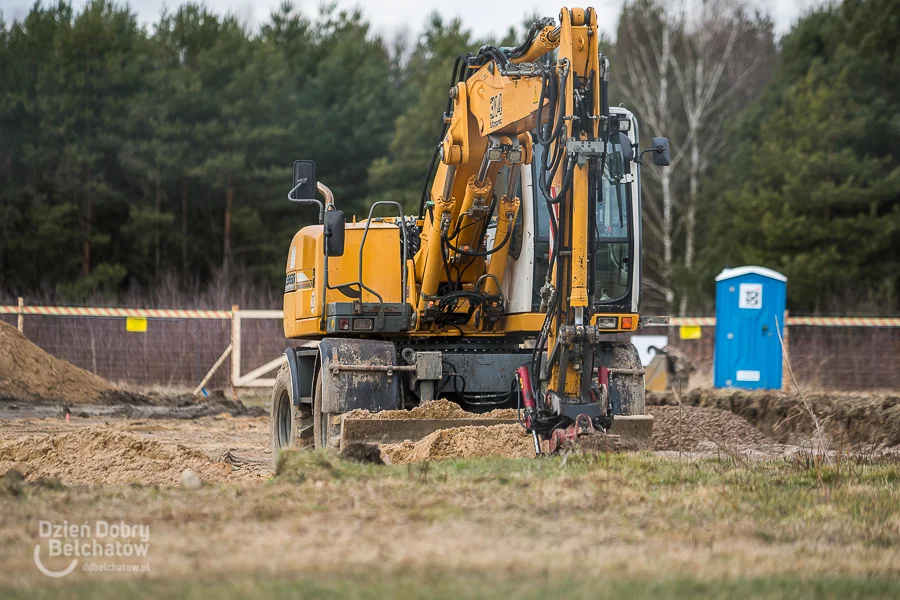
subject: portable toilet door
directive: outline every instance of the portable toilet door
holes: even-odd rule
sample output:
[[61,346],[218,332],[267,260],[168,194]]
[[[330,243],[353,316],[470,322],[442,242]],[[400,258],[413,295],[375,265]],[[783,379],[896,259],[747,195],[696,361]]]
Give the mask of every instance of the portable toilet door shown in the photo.
[[723,270],[716,278],[716,326],[714,360],[714,384],[716,388],[777,389],[782,388],[782,350],[778,329],[783,333],[787,277],[770,269],[753,266]]

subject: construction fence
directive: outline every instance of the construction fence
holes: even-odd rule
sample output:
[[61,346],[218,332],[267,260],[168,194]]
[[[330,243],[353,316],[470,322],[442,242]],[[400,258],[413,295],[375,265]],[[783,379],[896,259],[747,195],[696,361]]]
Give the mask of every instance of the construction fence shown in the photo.
[[[195,388],[218,363],[204,387],[214,389],[270,386],[284,349],[298,341],[284,339],[280,310],[196,310],[28,306],[21,302],[16,306],[0,306],[0,320],[20,329],[30,340],[49,353],[114,382],[143,386],[159,385]],[[790,363],[801,386],[838,390],[900,389],[900,318],[814,317],[790,315],[786,318],[785,337]],[[663,335],[689,358],[696,369],[695,383],[710,386],[714,348],[715,317],[672,318],[669,326],[644,327],[637,335]]]

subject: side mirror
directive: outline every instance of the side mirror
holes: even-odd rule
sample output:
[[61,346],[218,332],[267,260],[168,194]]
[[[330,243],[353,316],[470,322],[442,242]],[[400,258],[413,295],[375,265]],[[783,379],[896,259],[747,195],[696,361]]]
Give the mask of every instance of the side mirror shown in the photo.
[[315,162],[310,160],[295,160],[293,168],[293,181],[292,186],[294,189],[291,199],[297,201],[315,200],[317,191],[316,168]]
[[654,164],[661,167],[669,166],[671,161],[669,143],[668,139],[663,137],[652,138],[652,156]]
[[324,251],[326,256],[331,257],[341,257],[344,253],[345,223],[345,215],[343,211],[337,210],[327,210],[324,216]]
[[631,162],[634,158],[634,148],[632,142],[626,133],[620,131],[618,133],[620,146],[621,146],[623,156],[626,162]]

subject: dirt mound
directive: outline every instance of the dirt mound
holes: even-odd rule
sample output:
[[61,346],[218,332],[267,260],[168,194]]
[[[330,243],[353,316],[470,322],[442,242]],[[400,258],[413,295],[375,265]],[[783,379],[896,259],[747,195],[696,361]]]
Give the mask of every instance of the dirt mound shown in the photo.
[[[123,406],[117,407],[109,416],[118,417],[136,420],[141,419],[195,419],[222,414],[228,414],[234,417],[243,416],[254,417],[265,416],[270,413],[266,408],[258,406],[247,406],[240,402],[227,399],[221,395],[214,395],[204,399],[190,396],[190,403],[186,404]],[[84,416],[91,417],[86,412]]]
[[520,412],[516,409],[495,409],[483,414],[474,415],[467,413],[468,418],[479,418],[502,419],[520,419]]
[[15,469],[23,473],[28,481],[44,478],[55,478],[67,484],[93,484],[112,485],[136,483],[148,485],[177,485],[184,470],[190,468],[202,481],[223,482],[233,480],[231,464],[214,461],[203,452],[180,445],[170,449],[157,442],[99,427],[89,427],[70,433],[23,438],[0,445],[0,473]]
[[640,450],[638,446],[635,442],[624,441],[617,435],[598,432],[590,435],[580,436],[572,440],[563,442],[562,447],[562,452],[571,452],[589,454],[595,454],[615,452],[628,452]]
[[382,446],[382,452],[392,463],[396,464],[452,458],[466,458],[492,456],[511,458],[534,458],[533,438],[526,433],[522,427],[516,424],[507,424],[483,427],[477,426],[463,427],[436,431],[415,443],[410,441]]
[[77,404],[99,403],[102,394],[110,389],[109,384],[100,377],[78,368],[68,362],[53,357],[28,340],[22,333],[10,325],[0,322],[0,400],[13,400],[30,402],[39,401],[62,402]]
[[684,406],[680,415],[678,406],[650,406],[647,411],[654,416],[652,440],[654,450],[679,450],[687,452],[724,450],[726,452],[740,452],[748,450],[770,452],[776,450],[776,444],[743,418],[723,410],[690,406]]
[[[803,392],[826,434],[834,444],[849,446],[872,446],[891,447],[900,445],[900,393],[824,392]],[[813,421],[800,394],[795,392],[704,389],[696,389],[683,393],[681,397],[683,405],[721,409],[743,417],[766,435],[780,443],[803,444],[814,435]],[[677,404],[673,393],[647,393],[647,405],[673,405]]]
[[471,417],[459,405],[447,400],[439,400],[427,403],[409,410],[390,410],[374,413],[361,409],[356,409],[345,414],[349,418],[366,419],[451,419]]
[[445,399],[442,399],[427,403],[409,410],[390,410],[373,413],[366,410],[358,409],[346,413],[346,417],[360,419],[477,419],[481,418],[492,419],[517,419],[517,413],[516,409],[496,409],[487,413],[480,414],[467,412],[460,405]]

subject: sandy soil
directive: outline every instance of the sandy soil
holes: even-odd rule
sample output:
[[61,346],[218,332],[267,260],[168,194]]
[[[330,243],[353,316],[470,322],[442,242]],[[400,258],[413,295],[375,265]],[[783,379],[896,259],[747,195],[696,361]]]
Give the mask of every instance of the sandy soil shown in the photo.
[[486,413],[474,413],[466,412],[460,405],[446,399],[440,399],[408,410],[392,410],[373,413],[366,410],[357,409],[346,414],[347,418],[372,419],[460,419],[464,418],[469,419],[516,419],[519,413],[514,409],[496,409]]
[[258,483],[271,476],[271,455],[268,445],[268,417],[234,417],[223,415],[186,420],[102,420],[71,417],[68,423],[64,418],[0,420],[0,474],[13,467],[30,479],[45,477],[55,478],[67,484],[109,484],[140,483],[154,485],[177,485],[183,469],[191,469],[204,481],[220,483]]
[[[74,410],[67,422],[62,411],[48,414],[32,410],[39,418],[0,419],[0,474],[13,467],[31,480],[42,477],[56,478],[67,484],[124,484],[177,485],[183,469],[191,469],[204,481],[220,483],[258,483],[271,475],[267,417],[233,416],[226,411],[214,416],[192,417],[181,408],[124,406]],[[735,453],[757,458],[785,456],[797,448],[775,442],[738,415],[723,410],[701,407],[651,406],[650,411],[654,416],[653,450],[674,451],[702,456]],[[447,459],[480,457],[533,458],[533,439],[517,424],[482,427],[466,427],[437,431],[420,440],[382,446],[382,454],[388,462],[396,464]],[[377,416],[385,418],[478,418],[449,401],[438,401],[410,411],[388,411]],[[481,417],[515,418],[515,410],[500,410]],[[356,411],[356,418],[372,416],[364,411]],[[187,418],[165,418],[174,412]]]
[[[67,484],[123,484],[178,485],[183,469],[191,469],[204,481],[220,483],[258,483],[271,476],[271,455],[268,445],[268,417],[246,416],[263,412],[262,407],[244,407],[221,398],[201,405],[195,403],[184,406],[89,406],[71,409],[69,421],[64,418],[67,410],[42,405],[5,412],[0,419],[0,474],[13,467],[31,480],[43,477],[55,478]],[[777,436],[765,435],[765,421],[759,428],[739,413],[703,406],[676,406],[655,404],[647,409],[654,416],[653,449],[662,454],[676,454],[694,457],[737,456],[749,458],[789,457],[798,453],[798,444],[809,444],[810,437],[793,436],[791,446]],[[511,458],[530,458],[534,456],[533,440],[518,423],[485,427],[464,427],[433,432],[422,440],[382,446],[382,457],[392,464],[488,456]],[[377,414],[379,418],[479,418],[448,401],[437,401],[410,411],[389,411]],[[498,410],[480,417],[515,419],[515,410]],[[355,411],[353,417],[364,418],[373,416],[364,411]],[[7,418],[11,415],[31,415],[31,418]],[[897,453],[883,447],[880,452]]]

